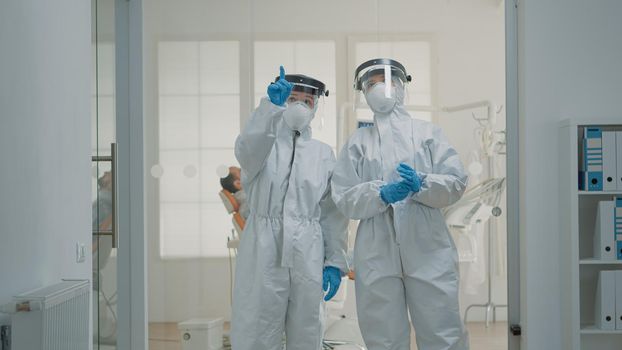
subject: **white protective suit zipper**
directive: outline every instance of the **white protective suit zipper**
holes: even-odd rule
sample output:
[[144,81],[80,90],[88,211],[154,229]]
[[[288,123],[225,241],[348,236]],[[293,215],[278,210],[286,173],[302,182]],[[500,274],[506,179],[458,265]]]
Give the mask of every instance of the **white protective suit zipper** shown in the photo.
[[[296,143],[297,139],[300,135],[300,132],[298,131],[294,131],[293,142],[293,147],[292,156],[290,162],[290,175],[291,177],[291,173],[295,156],[296,147]],[[289,183],[289,179],[288,177],[288,181]]]
[[[285,195],[284,202],[286,202],[287,194],[289,190],[291,183],[291,176],[293,169],[293,165],[295,157],[297,139],[301,135],[299,131],[294,131],[294,132],[292,140],[293,140],[293,147],[292,154],[290,162],[290,166],[289,173],[287,179],[287,187],[285,190]],[[292,277],[291,272],[291,268],[290,270],[289,277],[290,281],[290,285],[292,283],[291,279]],[[285,205],[283,208],[283,217],[285,220]],[[284,236],[283,237],[285,240],[285,232],[283,232]],[[285,225],[283,225],[283,230],[285,230]]]

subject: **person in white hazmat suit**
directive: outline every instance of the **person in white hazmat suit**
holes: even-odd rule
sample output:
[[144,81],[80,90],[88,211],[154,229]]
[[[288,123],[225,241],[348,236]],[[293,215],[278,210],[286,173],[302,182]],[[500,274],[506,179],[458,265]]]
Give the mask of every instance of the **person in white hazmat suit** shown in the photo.
[[440,209],[459,200],[467,185],[467,178],[458,155],[448,142],[438,127],[428,122],[412,119],[404,107],[404,86],[411,78],[400,63],[389,59],[375,59],[364,63],[357,68],[355,75],[355,89],[363,92],[369,107],[374,111],[374,126],[358,129],[350,138],[339,155],[332,179],[332,196],[338,208],[349,218],[360,220],[354,250],[356,301],[360,328],[368,350],[410,350],[410,333],[409,312],[415,331],[418,350],[464,350],[469,348],[468,337],[459,313],[459,277],[457,252]]
[[330,180],[336,159],[330,146],[311,138],[310,123],[317,109],[319,97],[328,94],[323,83],[305,75],[286,75],[282,66],[280,76],[268,88],[268,98],[264,97],[236,141],[235,154],[241,166],[243,187],[246,191],[250,214],[242,236],[237,261],[233,302],[231,340],[233,350],[281,350],[284,331],[288,350],[315,350],[321,348],[322,326],[320,311],[323,306],[322,298],[327,301],[336,293],[343,274],[347,271],[346,260],[347,219],[335,206],[330,194]]

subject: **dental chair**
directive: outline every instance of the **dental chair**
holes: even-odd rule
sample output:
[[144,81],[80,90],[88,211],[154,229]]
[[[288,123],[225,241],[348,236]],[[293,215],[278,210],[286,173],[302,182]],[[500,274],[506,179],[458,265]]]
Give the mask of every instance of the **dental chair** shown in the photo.
[[220,197],[228,213],[232,215],[232,223],[236,233],[231,236],[226,246],[231,249],[237,249],[239,246],[239,240],[244,229],[245,225],[245,220],[239,212],[240,206],[233,194],[227,190],[223,189],[219,192],[219,197]]

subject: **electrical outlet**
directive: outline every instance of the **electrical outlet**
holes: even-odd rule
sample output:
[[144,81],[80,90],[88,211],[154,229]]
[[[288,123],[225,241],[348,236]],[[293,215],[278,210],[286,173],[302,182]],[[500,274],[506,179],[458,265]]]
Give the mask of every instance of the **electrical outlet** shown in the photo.
[[86,253],[84,244],[78,242],[77,244],[76,242],[76,261],[77,263],[81,263],[85,262],[85,259]]

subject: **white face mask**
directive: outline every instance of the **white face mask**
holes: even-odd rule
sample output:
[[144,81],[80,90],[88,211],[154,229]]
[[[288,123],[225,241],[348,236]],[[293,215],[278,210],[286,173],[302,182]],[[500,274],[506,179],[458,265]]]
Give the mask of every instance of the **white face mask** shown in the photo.
[[283,118],[286,124],[293,130],[301,131],[305,129],[309,124],[313,118],[315,111],[308,107],[304,102],[300,101],[295,101],[297,102],[289,103],[286,109],[283,113]]
[[391,97],[385,97],[385,83],[376,83],[370,90],[365,93],[365,97],[368,105],[375,113],[386,114],[391,112],[398,102],[399,96],[396,95],[396,88],[394,87],[391,88]]

